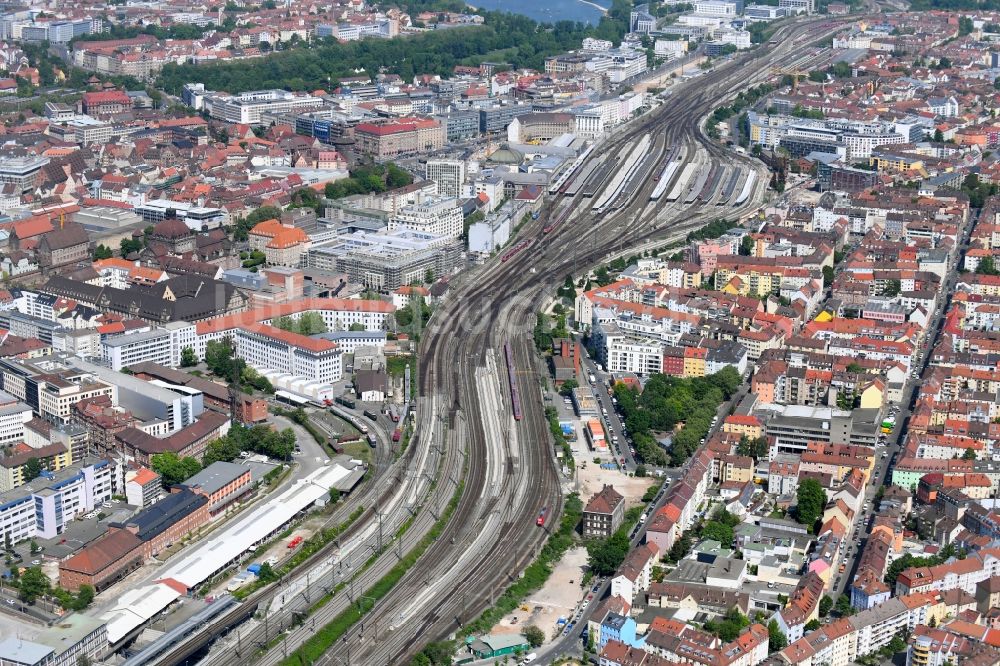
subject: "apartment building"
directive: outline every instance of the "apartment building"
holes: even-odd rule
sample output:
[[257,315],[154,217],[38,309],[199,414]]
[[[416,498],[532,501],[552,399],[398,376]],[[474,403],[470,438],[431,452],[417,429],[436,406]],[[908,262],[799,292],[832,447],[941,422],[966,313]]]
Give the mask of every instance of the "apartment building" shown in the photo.
[[583,511],[583,536],[591,538],[606,538],[611,536],[623,522],[625,501],[623,496],[615,490],[613,486],[605,484],[602,489],[589,500]]
[[959,588],[970,595],[975,595],[978,584],[1000,574],[1000,549],[990,548],[971,553],[966,559],[953,561],[930,567],[911,567],[900,573],[896,581],[895,592],[898,597],[918,592],[943,591]]
[[145,508],[152,505],[163,496],[163,486],[161,477],[151,470],[145,467],[140,467],[138,471],[126,473],[125,492],[127,502],[131,505]]

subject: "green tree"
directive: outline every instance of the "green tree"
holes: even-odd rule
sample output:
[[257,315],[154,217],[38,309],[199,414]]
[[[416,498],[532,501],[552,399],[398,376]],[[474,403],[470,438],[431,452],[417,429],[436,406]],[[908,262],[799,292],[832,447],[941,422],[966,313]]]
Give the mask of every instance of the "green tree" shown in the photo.
[[821,599],[819,603],[819,613],[820,617],[825,617],[828,615],[834,604],[833,600],[828,595],[824,595]]
[[43,466],[41,461],[38,458],[32,457],[26,461],[22,472],[25,482],[28,482],[38,477],[43,472]]
[[81,611],[87,608],[93,601],[95,594],[94,588],[88,584],[82,584],[79,588],[72,605],[72,610]]
[[279,577],[269,563],[265,562],[260,565],[260,569],[257,575],[259,580],[264,583],[271,583],[279,579]]
[[141,240],[135,239],[129,239],[123,238],[120,242],[120,255],[123,259],[133,252],[138,252],[143,249],[143,244]]
[[39,567],[35,566],[26,569],[20,576],[19,589],[19,598],[27,604],[32,604],[38,598],[48,593],[50,589],[50,582],[48,578]]
[[562,383],[559,389],[559,393],[564,396],[569,397],[571,396],[573,391],[579,387],[579,384],[576,379],[568,379]]
[[93,257],[95,261],[100,260],[109,259],[113,257],[113,250],[109,247],[103,244],[98,244],[94,251]]
[[733,540],[733,529],[727,525],[716,521],[710,521],[704,524],[701,534],[702,538],[718,541],[725,547],[730,547]]
[[934,130],[933,141],[939,143],[944,142],[944,138],[942,130],[938,128]]
[[312,335],[327,332],[327,326],[321,314],[313,311],[308,311],[301,314],[297,322],[297,332],[303,335]]
[[608,539],[593,541],[587,544],[589,568],[597,575],[606,576],[614,574],[627,556],[630,546],[627,534],[620,529]]
[[29,545],[30,554],[34,555],[41,551],[41,549],[35,540],[31,538]]
[[750,256],[753,254],[755,246],[755,242],[751,235],[748,234],[743,236],[739,249],[739,254],[745,256]]
[[823,278],[823,284],[824,288],[828,288],[832,286],[834,279],[835,275],[833,267],[829,266],[823,266],[822,270]]
[[796,520],[811,529],[822,514],[827,502],[827,494],[816,479],[805,479],[799,485],[797,491],[797,503],[795,509]]
[[804,625],[804,629],[807,631],[813,631],[822,627],[821,623],[818,619],[814,618]]
[[321,205],[321,201],[316,191],[309,187],[303,187],[293,192],[290,201],[290,208],[302,208],[306,207],[318,210]]
[[975,460],[977,457],[975,450],[971,448],[967,448],[962,455],[962,460]]
[[786,637],[778,625],[776,620],[772,619],[768,624],[769,642],[769,652],[773,653],[784,649],[787,645],[787,639]]
[[545,636],[542,630],[536,626],[532,625],[528,625],[523,628],[522,633],[530,645],[534,648],[541,646],[545,640]]
[[198,358],[192,347],[183,347],[180,359],[180,367],[192,367],[198,364]]
[[891,654],[896,654],[907,649],[906,643],[901,636],[895,635],[886,646],[886,651]]
[[84,654],[80,654],[82,655],[78,655],[76,662],[76,666],[92,666],[92,662],[88,656]]
[[849,594],[841,594],[837,599],[835,606],[835,609],[838,615],[842,617],[847,617],[852,615],[857,611],[851,604]]
[[850,362],[846,368],[847,372],[855,374],[864,374],[865,372],[864,368],[856,362]]
[[899,295],[901,291],[901,280],[894,279],[887,282],[882,295],[888,297],[894,297]]
[[991,256],[987,256],[979,261],[975,271],[976,274],[985,275],[1000,275],[1000,269],[997,269],[994,258]]
[[350,325],[348,330],[354,332],[362,332],[366,330],[365,325],[359,322],[355,322]]
[[170,485],[179,484],[198,473],[201,469],[201,464],[194,457],[181,457],[172,451],[152,456],[151,461],[151,466],[154,471],[161,476],[163,483]]

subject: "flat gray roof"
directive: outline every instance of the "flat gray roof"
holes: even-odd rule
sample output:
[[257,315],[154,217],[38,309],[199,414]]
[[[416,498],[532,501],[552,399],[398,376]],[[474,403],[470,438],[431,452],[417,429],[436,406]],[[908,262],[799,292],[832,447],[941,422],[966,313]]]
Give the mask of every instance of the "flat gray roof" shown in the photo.
[[198,488],[208,494],[212,494],[228,484],[234,481],[248,471],[245,466],[218,460],[182,484],[190,488]]

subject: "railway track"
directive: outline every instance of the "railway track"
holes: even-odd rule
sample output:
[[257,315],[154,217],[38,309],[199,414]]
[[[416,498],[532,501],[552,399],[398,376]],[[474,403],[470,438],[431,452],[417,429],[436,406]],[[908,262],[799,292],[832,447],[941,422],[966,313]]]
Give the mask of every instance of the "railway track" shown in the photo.
[[[542,507],[549,506],[549,525],[555,525],[562,503],[541,400],[534,400],[532,391],[541,385],[530,335],[536,313],[566,274],[577,274],[634,244],[685,233],[718,216],[718,209],[704,201],[692,208],[672,207],[665,222],[657,223],[664,206],[646,206],[636,215],[637,204],[600,216],[586,210],[590,201],[577,197],[565,221],[544,233],[547,218],[564,199],[558,197],[547,203],[540,218],[526,227],[521,239],[534,239],[518,252],[453,279],[449,298],[439,307],[421,343],[421,395],[439,395],[452,406],[451,417],[469,420],[467,483],[458,509],[444,534],[366,620],[366,629],[331,651],[327,663],[404,664],[426,640],[460,633],[461,627],[494,601],[493,597],[535,556],[545,534],[533,522]],[[490,454],[483,429],[476,424],[485,407],[476,398],[475,369],[482,366],[486,349],[498,354],[507,340],[513,345],[522,401],[523,421],[515,427],[519,475],[509,475],[501,492],[509,493],[514,484],[531,490],[494,536],[489,554],[441,589],[437,600],[413,618],[398,618],[388,633],[383,628],[396,607],[413,598],[452,568],[478,530],[483,516],[496,509],[495,501],[482,497],[485,472],[476,458]],[[764,79],[759,67],[749,79],[736,70],[763,58],[765,54],[753,54],[699,78],[688,97],[615,137],[612,144],[600,146],[595,154],[610,152],[653,130],[662,131],[656,142],[659,158],[669,146],[683,146],[685,155],[694,156],[698,148],[716,164],[738,164],[748,171],[761,166],[748,158],[737,157],[705,138],[700,130],[701,115],[742,89]],[[779,40],[789,33],[787,46],[775,48],[772,58],[783,57],[830,30],[813,22],[782,28],[776,36]],[[627,199],[632,202],[645,202],[656,182],[646,178]],[[594,240],[591,247],[574,255],[567,248],[586,244],[582,231],[589,228]],[[731,214],[741,215],[756,208],[758,197],[750,197],[745,205],[733,208]],[[382,633],[368,628],[373,622],[383,623]]]
[[[547,533],[533,522],[543,506],[548,508],[548,526],[557,525],[562,499],[541,401],[534,398],[542,383],[531,338],[535,314],[567,273],[575,275],[618,254],[684,234],[719,215],[703,201],[691,207],[647,201],[655,183],[645,175],[617,211],[595,216],[582,197],[570,204],[564,221],[545,234],[542,227],[562,197],[548,202],[538,220],[527,225],[521,238],[533,240],[517,253],[454,278],[449,298],[438,308],[421,342],[420,400],[414,437],[404,456],[398,461],[393,486],[382,493],[376,504],[383,507],[395,502],[399,517],[401,495],[420,502],[410,527],[392,549],[377,556],[354,580],[351,590],[339,593],[302,622],[302,612],[313,600],[286,605],[235,641],[244,648],[235,650],[231,639],[202,663],[214,665],[274,664],[353,603],[370,610],[363,621],[319,659],[316,664],[404,664],[427,640],[452,634],[478,615],[535,556]],[[761,168],[748,158],[734,156],[705,138],[700,129],[701,116],[742,89],[765,79],[767,68],[757,64],[787,57],[830,30],[814,21],[782,27],[775,36],[781,44],[769,53],[751,53],[702,76],[645,119],[610,137],[593,155],[610,154],[646,133],[655,132],[657,157],[647,163],[657,165],[667,147],[680,146],[689,160],[700,152],[715,164],[738,164],[746,170]],[[485,365],[488,350],[498,354],[506,341],[512,342],[524,417],[513,425],[503,446],[489,443],[481,418],[488,406],[480,400],[476,371]],[[380,600],[366,606],[364,594],[433,527],[461,483],[462,492],[453,515],[439,537],[395,587]],[[299,569],[302,575],[337,556],[332,543]],[[484,497],[484,484],[498,464],[505,470],[496,496]],[[345,538],[371,532],[374,507],[370,507]],[[484,555],[456,573],[454,565],[471,546]],[[282,585],[262,591],[252,601],[265,605],[281,593]],[[435,483],[414,484],[413,467],[423,475],[437,469]],[[739,216],[755,208],[758,196],[728,212]],[[283,641],[262,656],[257,649],[283,633]],[[406,617],[399,617],[399,607],[412,607],[416,599],[428,599]],[[492,521],[493,531],[484,533],[483,526],[499,511],[503,519]],[[756,73],[748,78],[739,71],[750,66]],[[331,567],[330,585],[341,582]]]

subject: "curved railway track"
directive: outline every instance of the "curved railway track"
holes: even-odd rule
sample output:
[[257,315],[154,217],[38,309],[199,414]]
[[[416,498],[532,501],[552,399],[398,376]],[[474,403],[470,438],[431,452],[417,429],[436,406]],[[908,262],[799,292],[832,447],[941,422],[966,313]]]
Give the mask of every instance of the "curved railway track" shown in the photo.
[[[408,531],[355,578],[351,591],[341,591],[301,623],[301,614],[315,599],[289,604],[241,637],[242,650],[222,649],[205,661],[214,666],[272,665],[353,603],[366,604],[364,594],[431,530],[463,482],[456,509],[440,535],[393,589],[369,607],[367,616],[315,664],[404,664],[426,641],[454,633],[478,614],[533,560],[548,531],[534,525],[541,507],[548,507],[547,526],[557,525],[562,499],[541,399],[534,398],[542,383],[531,336],[535,315],[566,274],[576,275],[614,256],[685,234],[719,215],[719,209],[702,201],[691,207],[647,201],[656,181],[643,175],[642,182],[619,195],[621,209],[595,216],[581,197],[571,203],[563,221],[545,234],[543,228],[561,198],[547,202],[538,220],[527,223],[520,238],[534,241],[504,261],[496,261],[453,278],[449,297],[437,309],[421,342],[417,422],[409,449],[394,465],[393,484],[378,496],[377,506],[402,505],[407,498],[419,505]],[[775,35],[781,45],[768,52],[749,53],[687,84],[664,105],[605,140],[593,154],[621,154],[640,134],[653,132],[658,153],[679,146],[690,160],[700,151],[712,162],[758,169],[759,165],[745,157],[735,156],[705,138],[700,129],[701,117],[738,91],[767,79],[767,62],[788,57],[831,29],[815,20],[783,26]],[[484,400],[477,373],[486,365],[488,351],[500,359],[504,342],[512,342],[524,418],[511,422],[501,445],[491,444],[483,422],[488,409],[510,412],[509,384],[500,372],[497,405]],[[365,513],[340,541],[370,531],[376,509],[366,503]],[[315,554],[296,574],[298,578],[336,554],[334,543]],[[258,592],[250,602],[265,605],[283,592],[281,584]],[[423,484],[413,478],[414,465],[424,475],[436,468],[436,482]],[[739,216],[757,207],[757,196],[727,212]],[[255,650],[284,631],[284,640],[264,655]],[[501,478],[498,488],[487,488],[487,480]],[[412,612],[400,618],[400,607]],[[470,550],[476,561],[465,562]]]
[[[577,274],[632,246],[697,229],[720,213],[706,201],[690,209],[676,208],[669,222],[658,223],[663,204],[645,206],[638,214],[626,207],[601,216],[591,213],[586,199],[576,199],[565,221],[544,233],[544,227],[562,199],[557,197],[546,204],[538,220],[527,224],[520,238],[535,240],[503,262],[495,261],[453,279],[448,299],[437,310],[421,342],[421,396],[442,395],[452,417],[469,421],[466,485],[459,506],[445,532],[395,588],[374,609],[361,632],[331,650],[327,663],[403,664],[428,640],[457,633],[466,622],[477,616],[534,557],[546,533],[533,523],[542,506],[549,507],[547,525],[555,525],[561,510],[561,495],[541,400],[532,399],[541,382],[530,333],[536,313],[566,274]],[[461,571],[423,612],[395,619],[393,612],[432,585],[436,577],[448,576],[496,504],[483,496],[488,464],[477,459],[489,455],[482,426],[483,408],[477,395],[475,369],[483,365],[487,349],[499,354],[508,339],[514,347],[524,420],[516,426],[516,446],[506,454],[519,456],[504,480],[501,497],[523,497],[519,505],[509,510],[501,529],[487,537],[495,546],[470,568]],[[747,77],[740,72],[759,60],[785,57],[830,30],[814,21],[781,27],[775,37],[786,42],[771,53],[752,53],[699,78],[674,104],[652,112],[652,116],[613,137],[594,154],[621,151],[641,134],[655,130],[657,151],[683,145],[689,157],[699,148],[716,164],[740,164],[745,169],[760,169],[759,163],[733,154],[704,137],[700,129],[701,117],[737,92],[764,79],[766,67]],[[646,202],[656,182],[646,177],[627,197],[627,202]],[[740,216],[757,207],[757,197],[751,197],[747,204],[730,210]],[[588,228],[595,237],[590,248],[584,240]],[[585,248],[575,255],[567,250],[576,244]],[[516,487],[529,489],[517,496]],[[458,443],[452,438],[449,451]]]

